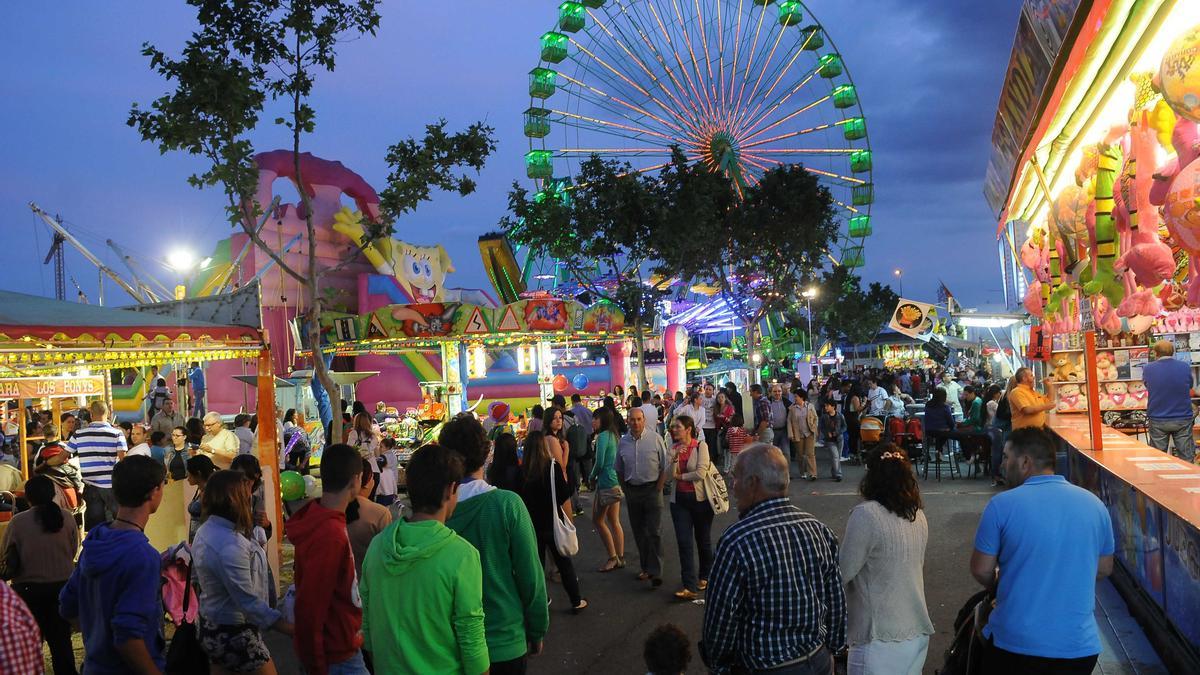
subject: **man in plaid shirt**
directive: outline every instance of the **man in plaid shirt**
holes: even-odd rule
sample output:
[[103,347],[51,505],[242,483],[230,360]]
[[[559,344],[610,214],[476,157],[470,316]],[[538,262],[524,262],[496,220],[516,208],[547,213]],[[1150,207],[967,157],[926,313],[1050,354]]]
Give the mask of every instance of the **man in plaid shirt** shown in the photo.
[[733,470],[733,494],[741,519],[724,533],[717,547],[707,598],[700,651],[703,661],[715,673],[727,673],[736,668],[756,673],[774,673],[790,675],[824,675],[833,673],[832,655],[845,647],[846,611],[844,588],[838,564],[838,543],[831,529],[789,503],[789,462],[778,448],[755,442],[739,454]]

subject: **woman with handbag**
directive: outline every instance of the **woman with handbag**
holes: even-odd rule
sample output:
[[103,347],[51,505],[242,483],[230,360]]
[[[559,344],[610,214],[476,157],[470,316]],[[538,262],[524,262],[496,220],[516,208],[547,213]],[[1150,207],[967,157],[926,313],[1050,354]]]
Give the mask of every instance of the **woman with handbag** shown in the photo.
[[[676,598],[687,601],[696,599],[699,592],[706,589],[713,562],[711,531],[714,513],[705,493],[704,477],[710,466],[709,450],[705,442],[701,440],[693,419],[685,415],[676,415],[669,429],[673,440],[671,462],[675,484],[670,496],[670,509],[679,551],[683,588],[675,593]],[[697,551],[699,558],[699,571],[697,575],[696,560]]]
[[[588,606],[588,602],[581,595],[578,581],[571,558],[563,552],[564,548],[569,550],[569,542],[562,540],[559,532],[567,528],[573,536],[574,531],[569,514],[569,507],[571,488],[561,469],[549,452],[545,435],[539,431],[533,431],[527,435],[524,452],[524,465],[525,473],[521,496],[530,515],[535,532],[539,555],[544,564],[545,551],[549,551],[561,576],[562,584],[570,600],[573,613],[578,613]],[[577,551],[577,539],[574,543]]]
[[619,437],[613,413],[608,407],[601,407],[593,417],[593,430],[596,434],[595,461],[589,479],[595,493],[593,521],[608,554],[608,559],[598,572],[608,572],[624,567],[624,535],[620,519],[620,505],[624,495],[618,482],[615,466]]
[[567,477],[567,469],[570,453],[565,431],[565,423],[561,409],[552,406],[543,413],[543,422],[541,430],[543,437],[543,444],[549,457],[554,460],[565,477]]
[[199,588],[199,641],[215,673],[254,673],[260,675],[274,675],[277,671],[262,636],[263,631],[272,628],[288,635],[293,634],[293,626],[268,604],[268,569],[265,549],[252,540],[253,517],[251,491],[242,473],[235,471],[218,471],[206,482],[201,502],[205,520],[197,532],[193,546],[194,579]]
[[74,570],[74,558],[80,544],[79,531],[72,514],[54,502],[57,492],[54,482],[48,476],[33,476],[25,485],[25,496],[33,508],[14,515],[5,532],[0,550],[4,554],[5,579],[12,579],[14,591],[25,601],[49,647],[55,675],[73,675],[77,672],[71,640],[72,626],[58,613],[59,594]]

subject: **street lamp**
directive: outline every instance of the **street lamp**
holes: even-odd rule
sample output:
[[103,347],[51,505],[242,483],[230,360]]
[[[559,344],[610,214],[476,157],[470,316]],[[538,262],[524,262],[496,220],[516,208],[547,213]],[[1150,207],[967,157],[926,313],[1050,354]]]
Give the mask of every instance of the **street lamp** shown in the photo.
[[813,360],[815,357],[815,348],[813,344],[811,308],[811,299],[817,296],[817,290],[815,287],[804,290],[802,294],[806,301],[806,309],[808,328],[808,344],[810,352],[810,373],[813,366]]
[[900,268],[896,268],[893,273],[896,277],[898,281],[899,295],[903,298],[903,282],[902,277],[903,273]]
[[175,300],[182,300],[186,295],[186,289],[198,267],[203,265],[205,261],[198,261],[192,251],[182,248],[176,248],[167,253],[166,260],[167,266],[179,274],[185,282],[175,286]]

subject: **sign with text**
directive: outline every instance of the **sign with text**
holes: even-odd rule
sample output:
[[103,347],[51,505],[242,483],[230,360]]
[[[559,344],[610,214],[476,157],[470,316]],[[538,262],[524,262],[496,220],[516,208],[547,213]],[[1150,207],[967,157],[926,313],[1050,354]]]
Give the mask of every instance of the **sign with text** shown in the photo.
[[45,397],[56,398],[62,397],[103,395],[104,391],[103,376],[95,376],[72,378],[23,378],[0,380],[0,398],[41,398]]

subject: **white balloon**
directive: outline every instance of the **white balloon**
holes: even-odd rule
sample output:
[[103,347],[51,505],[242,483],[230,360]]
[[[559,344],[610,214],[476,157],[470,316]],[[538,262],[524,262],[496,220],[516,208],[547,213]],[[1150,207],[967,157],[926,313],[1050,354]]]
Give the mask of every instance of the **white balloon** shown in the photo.
[[319,498],[322,493],[321,486],[312,475],[305,475],[303,479],[306,487],[305,492],[306,497],[311,498]]

